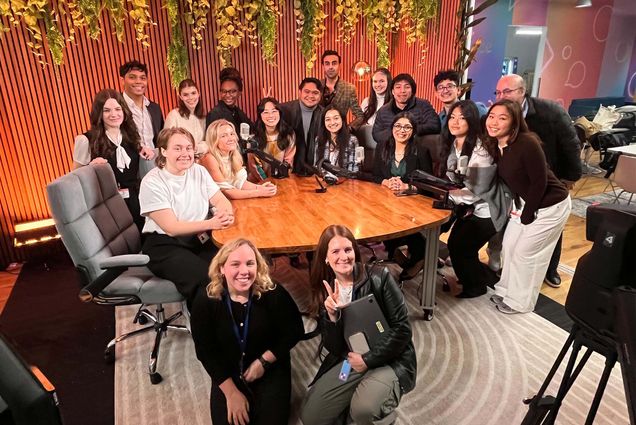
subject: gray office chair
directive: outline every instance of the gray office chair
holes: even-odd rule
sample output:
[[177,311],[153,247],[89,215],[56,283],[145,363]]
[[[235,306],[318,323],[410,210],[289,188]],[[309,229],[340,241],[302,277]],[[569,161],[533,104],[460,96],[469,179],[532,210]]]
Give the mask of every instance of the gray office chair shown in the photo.
[[63,425],[59,409],[57,396],[54,387],[38,369],[28,365],[0,332],[0,414],[0,422],[5,423],[1,418],[6,419],[9,423],[17,425],[30,425],[34,424],[47,425]]
[[[160,383],[163,377],[156,371],[160,341],[168,329],[189,332],[188,327],[170,324],[182,315],[181,310],[168,318],[164,317],[163,303],[184,302],[183,298],[172,282],[155,277],[145,266],[149,260],[148,256],[140,254],[140,234],[124,201],[118,192],[114,174],[108,164],[81,167],[55,180],[47,186],[49,204],[58,232],[82,279],[81,301],[106,305],[120,305],[141,304],[133,322],[143,325],[150,321],[151,325],[117,337],[109,342],[104,353],[106,361],[115,361],[115,344],[129,337],[152,331],[156,332],[155,341],[149,363],[150,380],[154,384]],[[156,313],[152,314],[145,306],[156,305]]]

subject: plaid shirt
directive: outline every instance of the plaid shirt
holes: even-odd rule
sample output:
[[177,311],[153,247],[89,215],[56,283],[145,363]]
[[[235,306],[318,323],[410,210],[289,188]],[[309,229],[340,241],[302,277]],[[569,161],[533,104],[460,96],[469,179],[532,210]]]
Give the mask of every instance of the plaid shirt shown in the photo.
[[323,95],[321,104],[326,107],[333,104],[346,116],[350,109],[355,118],[355,122],[363,119],[363,112],[359,105],[355,86],[354,85],[339,78],[334,88],[334,91],[329,93],[327,91],[326,80],[322,79],[323,89]]

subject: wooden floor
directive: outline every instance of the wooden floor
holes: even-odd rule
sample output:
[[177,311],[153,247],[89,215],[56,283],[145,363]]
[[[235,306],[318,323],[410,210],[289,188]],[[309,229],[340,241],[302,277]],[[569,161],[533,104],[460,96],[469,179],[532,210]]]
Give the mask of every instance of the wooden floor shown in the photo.
[[[580,256],[586,252],[591,248],[592,243],[585,240],[585,219],[571,215],[566,225],[564,232],[564,236],[560,270],[560,274],[562,278],[562,284],[560,288],[552,288],[544,284],[541,291],[545,295],[564,305],[573,275],[567,273],[567,270],[573,271]],[[593,176],[589,177],[585,177],[579,181],[571,192],[572,198],[579,198],[601,193],[607,190],[607,180],[600,177]],[[0,271],[0,315],[8,299],[15,282],[19,274],[21,266],[19,268],[11,271]],[[484,252],[481,256],[485,256]]]

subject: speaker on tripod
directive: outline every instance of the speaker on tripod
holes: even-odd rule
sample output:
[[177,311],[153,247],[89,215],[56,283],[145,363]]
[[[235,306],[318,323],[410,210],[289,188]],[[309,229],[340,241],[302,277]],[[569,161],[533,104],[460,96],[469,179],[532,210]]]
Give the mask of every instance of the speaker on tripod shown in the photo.
[[[529,410],[521,425],[554,424],[563,400],[594,351],[606,357],[605,368],[601,377],[585,423],[592,425],[613,366],[619,361],[622,368],[625,392],[631,424],[636,425],[636,221],[636,208],[616,205],[600,205],[587,208],[586,238],[594,243],[593,248],[579,259],[565,305],[566,311],[574,322],[570,335],[536,396],[524,401],[529,405]],[[572,350],[556,397],[544,395],[550,383],[570,348]],[[584,346],[586,351],[577,364],[578,354]]]

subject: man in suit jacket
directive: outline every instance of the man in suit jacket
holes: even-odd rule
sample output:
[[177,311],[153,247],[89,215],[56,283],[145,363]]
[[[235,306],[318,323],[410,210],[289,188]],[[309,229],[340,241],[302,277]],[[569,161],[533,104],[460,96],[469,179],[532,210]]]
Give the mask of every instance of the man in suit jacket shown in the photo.
[[320,125],[320,121],[324,110],[320,104],[322,89],[322,84],[318,79],[311,77],[304,78],[299,86],[299,94],[298,99],[281,104],[282,117],[294,130],[296,138],[296,153],[294,159],[293,172],[301,174],[310,173],[306,165],[314,166],[316,162],[315,154],[316,146],[316,138]]
[[123,86],[123,96],[128,106],[131,111],[140,136],[140,144],[153,150],[154,154],[145,159],[140,159],[139,170],[140,177],[142,177],[151,169],[155,167],[154,160],[156,155],[155,144],[159,132],[163,129],[164,123],[164,119],[160,106],[146,98],[147,80],[147,69],[146,65],[136,60],[132,60],[124,64],[120,67],[119,71]]
[[339,69],[341,62],[341,58],[337,51],[333,50],[325,50],[321,57],[324,74],[324,79],[321,81],[323,85],[321,105],[325,108],[333,104],[346,118],[349,111],[354,115],[355,119],[350,125],[356,129],[361,125],[365,115],[359,105],[356,89],[354,85],[341,79],[339,75]]
[[[570,116],[558,103],[549,100],[531,97],[526,92],[526,84],[522,77],[514,74],[501,77],[496,87],[496,93],[497,100],[506,99],[516,102],[521,106],[528,128],[537,134],[543,143],[542,146],[549,166],[556,176],[571,189],[576,181],[580,179],[582,172],[580,155],[581,147]],[[559,287],[562,281],[557,271],[561,253],[562,234],[554,251],[545,279],[545,283],[553,287]]]

